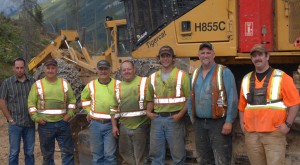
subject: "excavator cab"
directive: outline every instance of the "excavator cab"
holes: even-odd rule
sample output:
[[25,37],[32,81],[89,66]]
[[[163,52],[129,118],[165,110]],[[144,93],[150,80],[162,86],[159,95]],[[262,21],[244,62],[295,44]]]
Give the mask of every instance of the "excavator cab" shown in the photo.
[[[149,47],[147,48],[156,46],[156,42],[157,42],[165,35],[163,34],[155,40],[149,40],[150,37],[152,37],[161,31],[162,28],[169,24],[177,18],[183,15],[203,2],[205,0],[181,1],[172,1],[150,0],[142,0],[144,1],[136,0],[124,0],[127,21],[127,25],[130,32],[130,40],[132,44],[132,50],[136,49],[141,45],[145,43]],[[182,25],[184,29],[185,28],[190,29],[192,25],[187,23]]]
[[130,50],[130,46],[129,35],[126,24],[121,25],[117,26],[117,41],[116,39],[117,47],[117,51],[118,57],[130,57],[131,55]]

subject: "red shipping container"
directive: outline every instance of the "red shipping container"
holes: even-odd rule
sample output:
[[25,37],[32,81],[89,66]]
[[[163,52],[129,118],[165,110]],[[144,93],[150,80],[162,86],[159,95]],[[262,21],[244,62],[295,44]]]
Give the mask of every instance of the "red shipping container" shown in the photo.
[[239,15],[238,13],[239,20],[239,52],[250,52],[251,48],[256,44],[265,44],[266,48],[270,51],[272,51],[274,47],[274,38],[273,30],[274,32],[273,24],[274,18],[273,13],[274,7],[273,0],[239,0]]

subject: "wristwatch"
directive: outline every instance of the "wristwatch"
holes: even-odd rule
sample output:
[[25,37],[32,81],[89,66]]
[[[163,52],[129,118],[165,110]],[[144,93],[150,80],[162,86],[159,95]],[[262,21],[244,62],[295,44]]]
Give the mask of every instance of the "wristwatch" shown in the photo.
[[288,128],[291,128],[292,126],[292,124],[287,122],[284,123],[286,124]]
[[10,123],[13,123],[14,121],[15,120],[11,119],[6,122]]

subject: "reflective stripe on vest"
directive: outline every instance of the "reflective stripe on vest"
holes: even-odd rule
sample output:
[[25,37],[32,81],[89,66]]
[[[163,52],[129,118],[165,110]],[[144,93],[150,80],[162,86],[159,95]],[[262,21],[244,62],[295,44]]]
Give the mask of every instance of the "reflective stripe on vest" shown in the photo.
[[83,101],[82,102],[82,107],[85,108],[91,105],[91,101],[85,101],[87,100]]
[[156,88],[155,84],[156,74],[158,72],[154,72],[156,73],[151,74],[150,79],[151,79],[151,83],[153,88],[154,94],[155,99],[156,97]]
[[120,80],[116,80],[115,89],[117,102],[120,104],[121,100],[120,102],[120,85],[121,81]]
[[[40,100],[40,108],[38,108],[42,110],[38,110],[39,113],[48,114],[63,114],[59,112],[51,112],[51,110],[44,110],[45,108],[44,87],[42,81],[43,80],[40,80],[36,81],[36,86],[37,90]],[[68,84],[66,80],[62,78],[61,80],[62,82],[64,97],[64,101],[65,103],[67,98]],[[70,104],[69,103],[68,108],[73,109],[75,109],[75,104]],[[66,113],[66,110],[64,110],[64,113]],[[56,111],[58,110],[53,110]]]
[[43,84],[42,85],[42,80],[38,80],[37,82],[36,80],[36,86],[38,94],[40,98],[40,106],[43,110],[45,106],[44,95],[44,91],[43,93],[44,89]]
[[38,113],[45,114],[56,115],[61,114],[65,114],[66,112],[66,110],[60,109],[47,109],[43,110],[38,110]]
[[[272,74],[273,74],[270,79],[272,80],[268,82],[272,84],[270,84],[269,94],[267,100],[267,104],[265,105],[253,105],[247,104],[246,108],[244,109],[259,109],[264,108],[262,109],[269,108],[282,110],[286,110],[287,106],[281,101],[275,103],[271,103],[269,102],[273,100],[277,100],[281,99],[280,96],[281,84],[283,72],[281,70],[275,69],[274,70]],[[249,72],[243,79],[242,84],[243,93],[245,98],[247,98],[247,95],[250,91],[250,78],[253,72]]]
[[97,113],[93,111],[90,111],[90,116],[91,116],[95,118],[107,119],[111,119],[111,118],[110,114],[107,114]]
[[244,108],[250,110],[253,109],[263,109],[270,108],[276,110],[274,109],[279,110],[286,110],[287,106],[281,101],[280,102],[272,103],[268,103],[265,105],[253,105],[247,104],[246,108]]
[[68,109],[75,109],[76,105],[75,107],[75,104],[68,104]]
[[142,110],[142,111],[127,112],[121,112],[120,115],[122,117],[133,117],[142,116],[146,115],[146,110]]
[[156,79],[156,72],[152,74],[151,73],[150,79],[151,77],[151,82],[154,92],[154,103],[160,104],[177,103],[181,103],[186,101],[186,98],[184,97],[180,97],[182,92],[181,91],[182,79],[184,72],[180,70],[178,70],[176,78],[177,78],[175,90],[176,92],[176,98],[157,98],[156,93],[155,83]]
[[222,73],[223,69],[222,71],[222,65],[217,65],[217,70],[218,68],[217,73],[217,82],[219,91],[221,91],[222,93],[219,95],[223,96],[223,93],[222,88],[223,84]]
[[196,78],[199,73],[199,68],[196,68],[194,72],[193,71],[192,80],[192,86],[194,86],[196,81]]
[[164,98],[154,99],[154,103],[161,104],[168,104],[179,103],[187,101],[186,100],[186,98],[185,97],[181,97],[179,98]]
[[269,87],[273,90],[270,90],[270,100],[274,100],[279,99],[281,88],[281,83],[282,79],[283,71],[276,69],[274,73],[273,77],[271,81],[271,87]]
[[179,72],[178,70],[177,77],[176,92],[176,97],[180,97],[181,95],[181,88],[182,80],[183,72],[180,70]]
[[90,114],[93,110],[94,112],[95,100],[95,80],[93,81],[91,81],[88,85],[90,92],[91,99],[90,103],[91,107],[91,111]]
[[139,106],[140,110],[143,110],[144,108],[144,103],[145,93],[146,87],[147,77],[141,77],[140,83],[139,94],[140,95],[139,99],[140,97],[139,102]]
[[29,113],[32,113],[37,111],[37,108],[35,107],[30,107],[29,109]]

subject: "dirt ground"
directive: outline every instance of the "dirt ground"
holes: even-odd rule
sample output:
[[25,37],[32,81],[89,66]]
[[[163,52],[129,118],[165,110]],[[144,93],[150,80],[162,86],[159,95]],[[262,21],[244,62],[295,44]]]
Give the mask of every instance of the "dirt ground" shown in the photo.
[[[6,120],[1,111],[0,114],[0,164],[5,165],[9,164],[8,163],[9,150],[9,146],[8,131],[7,132],[8,126]],[[35,154],[35,164],[37,165],[41,165],[42,163],[42,155],[40,151],[38,134],[36,131]],[[61,165],[60,153],[58,147],[56,147],[55,153],[55,157],[54,157],[56,165]],[[21,147],[21,149],[19,157],[19,165],[25,165],[24,153],[23,152],[23,147]],[[22,144],[21,144],[22,146],[24,145]]]

